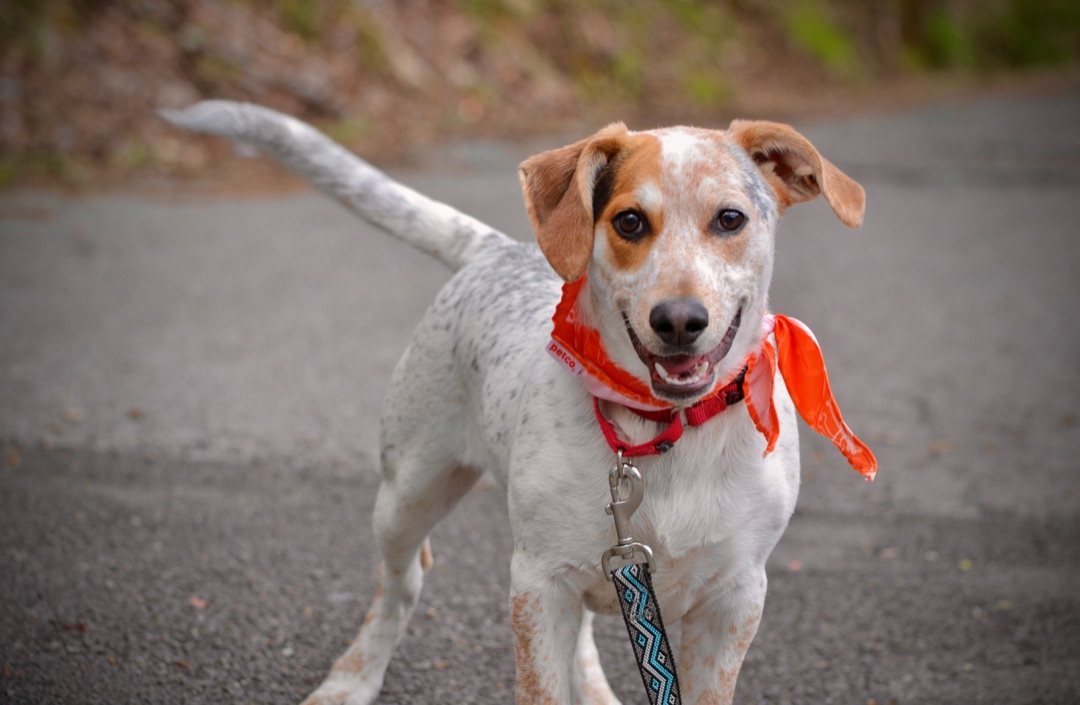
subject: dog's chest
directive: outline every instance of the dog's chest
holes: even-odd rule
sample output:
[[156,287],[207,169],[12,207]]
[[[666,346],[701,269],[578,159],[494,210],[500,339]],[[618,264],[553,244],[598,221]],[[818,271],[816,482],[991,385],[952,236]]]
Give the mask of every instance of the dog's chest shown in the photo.
[[[673,619],[683,615],[706,591],[713,592],[730,578],[757,561],[768,550],[764,543],[774,541],[775,525],[781,527],[788,513],[782,494],[769,477],[755,444],[751,453],[741,453],[739,441],[732,442],[742,429],[737,428],[715,429],[727,437],[717,446],[702,438],[698,444],[691,438],[680,454],[636,461],[646,483],[645,499],[631,520],[633,539],[652,547],[656,568],[652,578],[658,598]],[[617,613],[619,608],[612,583],[596,571],[586,577],[583,598],[588,608],[599,613]],[[617,539],[612,529],[601,543],[608,543],[601,550],[608,548]],[[717,448],[727,448],[726,452],[716,453]]]
[[[723,549],[711,546],[692,550],[675,559],[662,551],[654,551],[656,566],[652,576],[655,593],[670,619],[679,619],[701,596],[704,590],[714,589],[716,583],[733,563],[726,566],[716,559]],[[613,583],[605,577],[594,574],[582,594],[584,605],[592,611],[601,614],[616,615],[620,613],[619,601]],[[636,555],[632,561],[644,561],[644,556]]]

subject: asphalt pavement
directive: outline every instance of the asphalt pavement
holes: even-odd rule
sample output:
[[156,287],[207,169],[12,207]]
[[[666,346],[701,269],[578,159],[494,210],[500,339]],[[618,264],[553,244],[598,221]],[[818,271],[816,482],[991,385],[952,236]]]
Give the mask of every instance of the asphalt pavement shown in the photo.
[[[0,197],[0,703],[288,703],[312,689],[358,627],[374,588],[370,516],[376,488],[376,421],[387,378],[421,313],[448,275],[437,263],[373,231],[321,196],[65,195],[17,191]],[[867,187],[869,205],[864,228],[850,232],[819,202],[791,210],[781,227],[771,307],[809,323],[824,346],[835,391],[849,422],[876,452],[882,468],[875,484],[863,483],[825,441],[803,433],[803,488],[794,518],[770,562],[770,590],[764,618],[738,683],[738,703],[959,704],[1080,702],[1080,318],[1080,91],[942,103],[901,114],[797,125],[826,156]],[[419,608],[386,678],[383,704],[511,703],[514,675],[507,612],[509,528],[501,491],[484,484],[433,535],[434,561]],[[395,176],[524,240],[530,237],[515,172],[518,160],[561,142],[555,138],[530,145],[471,142],[438,148]],[[621,621],[597,619],[598,638],[609,678],[625,703],[643,702]]]

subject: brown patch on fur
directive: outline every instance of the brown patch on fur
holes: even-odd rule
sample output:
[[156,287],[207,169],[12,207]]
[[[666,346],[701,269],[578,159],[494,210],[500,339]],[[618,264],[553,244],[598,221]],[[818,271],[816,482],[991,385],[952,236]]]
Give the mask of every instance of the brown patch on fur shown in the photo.
[[575,281],[584,273],[591,255],[593,242],[593,224],[591,200],[595,178],[600,169],[622,149],[629,133],[623,123],[614,123],[592,136],[568,146],[536,155],[524,161],[518,169],[528,214],[541,249],[555,271],[566,281]]
[[430,569],[433,563],[433,556],[431,551],[429,542],[425,540],[421,547],[420,556],[420,560],[422,569],[425,573]]
[[[661,183],[661,142],[653,135],[635,135],[625,149],[614,178],[611,198],[601,214],[596,215],[596,223],[604,225],[609,247],[613,256],[613,264],[616,269],[630,271],[640,268],[647,258],[652,246],[663,230],[663,211],[654,208],[650,210],[638,201],[636,193],[640,186],[651,184],[659,191]],[[617,234],[611,221],[618,213],[630,209],[641,211],[648,221],[650,234],[634,242],[628,241]]]
[[383,596],[383,591],[381,583],[377,587],[375,595],[373,597],[372,602],[366,615],[363,621],[363,626],[366,626],[376,619],[377,608]]
[[516,669],[516,704],[521,705],[557,705],[553,697],[544,690],[541,675],[536,669],[533,656],[533,642],[536,637],[535,618],[538,607],[538,600],[525,592],[511,596],[511,627],[514,639],[514,649]]
[[696,632],[692,634],[686,634],[685,625],[689,624],[693,624],[693,620],[689,619],[684,619],[684,632],[680,648],[680,652],[687,654],[691,656],[700,652],[701,648],[700,639],[700,634]]
[[366,654],[358,650],[351,649],[336,660],[331,670],[331,673],[343,673],[353,675],[360,673],[363,669],[367,660]]
[[718,680],[716,684],[716,688],[708,690],[699,697],[696,702],[699,705],[729,705],[733,702],[734,698],[735,687],[738,675],[738,670],[721,670],[718,675]]
[[808,140],[788,125],[773,122],[736,120],[731,123],[729,131],[736,142],[745,149],[758,166],[767,181],[776,193],[781,215],[790,205],[807,201],[822,194],[839,219],[852,229],[861,225],[865,208],[865,193],[862,187],[821,155]]
[[735,646],[739,653],[745,654],[749,647],[757,631],[760,621],[760,611],[759,613],[747,619],[741,626],[738,631],[738,637]]
[[731,237],[724,237],[719,240],[721,253],[724,260],[730,263],[736,263],[742,261],[749,244],[749,240],[746,229],[741,232]]

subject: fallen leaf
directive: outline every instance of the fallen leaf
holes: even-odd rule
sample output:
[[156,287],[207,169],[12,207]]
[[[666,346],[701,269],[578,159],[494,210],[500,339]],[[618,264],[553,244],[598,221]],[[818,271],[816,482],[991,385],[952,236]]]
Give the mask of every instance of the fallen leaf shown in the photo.
[[967,558],[963,558],[958,563],[958,569],[963,572],[970,571],[973,567],[973,561]]
[[61,622],[59,625],[62,630],[70,632],[81,633],[86,633],[91,631],[91,627],[83,621],[79,621],[75,622]]
[[927,452],[932,455],[938,455],[946,453],[955,449],[955,444],[953,441],[946,439],[940,439],[927,445]]
[[64,420],[71,423],[77,423],[83,420],[85,415],[83,411],[74,407],[67,407],[62,410],[61,415]]
[[189,662],[179,660],[174,662],[176,666],[187,670],[191,670],[192,666]]
[[21,454],[19,448],[16,446],[10,446],[6,455],[6,463],[8,468],[13,469],[18,468],[21,464]]
[[433,665],[434,670],[440,671],[444,670],[449,667],[450,663],[444,660],[437,662]]
[[788,567],[789,571],[793,572],[797,572],[801,570],[802,566],[801,561],[797,560],[793,560],[789,562]]
[[13,670],[9,664],[5,663],[2,668],[2,676],[5,678],[11,678],[13,675]]
[[118,662],[116,658],[112,655],[108,655],[107,660],[111,666],[116,666]]
[[132,420],[138,421],[143,419],[145,415],[143,411],[140,408],[134,407],[129,409],[127,413],[128,418]]
[[896,559],[899,555],[899,549],[896,547],[889,547],[882,550],[879,555],[881,559],[889,560]]
[[192,595],[189,601],[192,607],[201,610],[208,608],[208,601],[202,599],[197,596]]

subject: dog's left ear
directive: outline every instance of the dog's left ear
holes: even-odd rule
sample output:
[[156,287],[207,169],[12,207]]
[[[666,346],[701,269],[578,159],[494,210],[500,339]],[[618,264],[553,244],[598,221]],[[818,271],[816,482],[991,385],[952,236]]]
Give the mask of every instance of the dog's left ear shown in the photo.
[[595,225],[592,210],[593,191],[600,172],[615,155],[624,148],[629,133],[624,123],[613,123],[590,137],[568,146],[542,153],[529,158],[518,167],[527,210],[541,250],[556,272],[566,281],[575,281],[585,273],[592,250]]
[[865,193],[863,188],[821,155],[808,140],[788,125],[773,122],[734,120],[729,127],[729,134],[753,159],[776,193],[781,212],[791,205],[807,201],[822,195],[839,219],[847,226],[854,228],[861,226],[865,209]]

